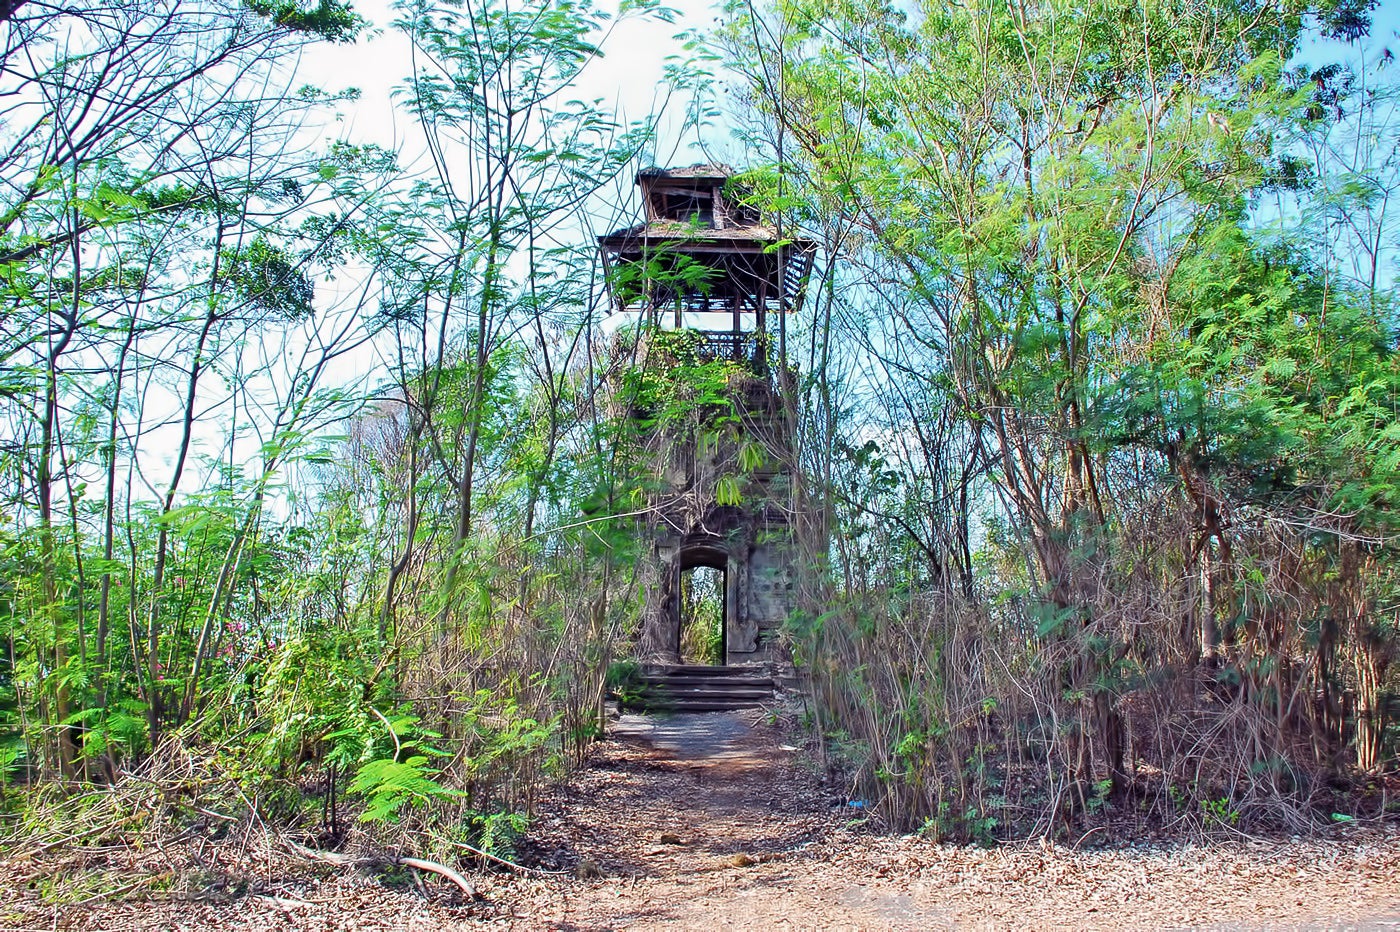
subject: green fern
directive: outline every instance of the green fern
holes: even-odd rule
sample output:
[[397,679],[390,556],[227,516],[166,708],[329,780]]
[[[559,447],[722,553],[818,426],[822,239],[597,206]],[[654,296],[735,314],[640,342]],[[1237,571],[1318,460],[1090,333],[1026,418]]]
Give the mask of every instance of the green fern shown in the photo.
[[359,821],[372,822],[395,821],[404,807],[419,808],[434,800],[463,797],[467,794],[446,787],[434,780],[427,769],[428,757],[418,755],[401,762],[388,758],[373,759],[360,768],[349,787],[350,792],[367,796],[367,805]]

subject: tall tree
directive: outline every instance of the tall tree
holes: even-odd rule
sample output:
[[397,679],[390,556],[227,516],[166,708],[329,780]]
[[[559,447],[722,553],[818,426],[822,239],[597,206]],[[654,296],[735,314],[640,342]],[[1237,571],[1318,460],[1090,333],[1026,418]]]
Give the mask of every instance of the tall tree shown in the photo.
[[[290,95],[284,67],[309,41],[352,38],[359,22],[347,5],[323,2],[309,11],[293,5],[239,8],[197,3],[124,3],[54,8],[34,3],[13,7],[0,27],[5,67],[0,90],[9,101],[0,166],[0,356],[7,365],[5,407],[19,480],[6,491],[20,529],[37,540],[39,587],[29,595],[45,630],[28,627],[10,634],[27,645],[57,764],[71,772],[79,752],[80,722],[92,719],[94,698],[110,699],[111,677],[135,676],[153,740],[167,717],[174,655],[164,642],[173,521],[204,410],[228,392],[207,386],[220,353],[237,354],[264,323],[296,329],[313,314],[310,264],[318,250],[289,246],[297,226],[316,210],[317,165],[295,154],[298,117],[319,102]],[[126,601],[131,666],[117,674],[108,666],[121,462],[129,472],[124,509],[132,511],[131,480],[160,470],[158,532],[151,553],[131,553]],[[85,574],[87,482],[104,475],[96,580]],[[89,630],[90,582],[100,588],[95,632]],[[93,428],[97,415],[107,422],[104,439]]]
[[[1004,506],[985,496],[968,503],[995,529],[1009,515],[1012,545],[1029,560],[1029,624],[1055,692],[1088,706],[1078,730],[1093,740],[1067,757],[1080,779],[1126,784],[1129,764],[1120,700],[1144,651],[1143,628],[1126,618],[1114,579],[1132,565],[1140,496],[1181,495],[1179,513],[1193,528],[1174,574],[1192,581],[1185,663],[1228,647],[1262,695],[1297,695],[1299,667],[1320,670],[1305,644],[1306,617],[1289,618],[1286,635],[1272,640],[1237,628],[1235,619],[1259,612],[1230,549],[1229,528],[1246,508],[1297,523],[1299,502],[1318,512],[1380,516],[1393,445],[1378,413],[1393,402],[1393,319],[1386,300],[1356,319],[1359,297],[1289,252],[1299,240],[1271,249],[1251,208],[1286,185],[1307,198],[1290,144],[1303,124],[1322,118],[1333,71],[1302,80],[1285,66],[1313,24],[1348,39],[1365,33],[1365,4],[1143,3],[902,6],[879,2],[824,6],[784,0],[770,5],[735,4],[723,42],[765,119],[787,175],[815,210],[848,219],[847,255],[872,272],[868,315],[852,333],[887,387],[906,386],[887,428],[903,446],[929,422],[949,424]],[[1315,482],[1332,467],[1297,459],[1304,449],[1369,449],[1353,460],[1350,475],[1378,496],[1359,511],[1339,485]],[[1324,382],[1360,396],[1348,446],[1331,430],[1340,412],[1317,391]],[[1206,363],[1184,382],[1136,380],[1144,354],[1167,366]],[[1309,367],[1286,362],[1294,338],[1325,354]],[[1275,752],[1286,743],[1297,704],[1278,706]],[[911,482],[910,497],[948,497],[922,474]],[[1261,498],[1263,473],[1280,480],[1279,470],[1300,470]],[[1247,490],[1224,477],[1241,466],[1255,476]],[[1143,429],[1143,408],[1157,412],[1156,429]],[[1332,748],[1348,740],[1346,729],[1333,729]],[[1334,544],[1356,532],[1332,526]],[[1266,667],[1242,656],[1272,654]],[[1254,453],[1270,465],[1244,467]]]

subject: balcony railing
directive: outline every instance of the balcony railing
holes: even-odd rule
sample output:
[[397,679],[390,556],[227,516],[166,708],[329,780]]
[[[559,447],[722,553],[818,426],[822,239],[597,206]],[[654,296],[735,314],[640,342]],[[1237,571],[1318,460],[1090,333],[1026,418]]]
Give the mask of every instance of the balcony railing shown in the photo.
[[760,343],[758,334],[747,332],[700,331],[700,340],[696,348],[697,353],[701,358],[709,360],[720,359],[732,359],[738,361],[751,360],[758,352]]

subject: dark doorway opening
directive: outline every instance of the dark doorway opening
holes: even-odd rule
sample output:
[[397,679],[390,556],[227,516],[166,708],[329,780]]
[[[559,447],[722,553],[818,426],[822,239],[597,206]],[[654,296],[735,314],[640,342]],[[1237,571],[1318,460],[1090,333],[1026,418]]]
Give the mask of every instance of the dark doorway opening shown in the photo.
[[703,564],[683,568],[680,575],[680,624],[679,651],[681,663],[719,665],[724,663],[726,654],[727,572],[723,566]]

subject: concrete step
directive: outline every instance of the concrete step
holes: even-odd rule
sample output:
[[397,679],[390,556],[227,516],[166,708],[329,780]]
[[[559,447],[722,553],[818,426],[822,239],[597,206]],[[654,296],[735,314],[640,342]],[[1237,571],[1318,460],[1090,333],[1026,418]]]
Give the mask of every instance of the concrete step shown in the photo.
[[643,712],[649,714],[681,714],[738,711],[760,707],[758,703],[751,702],[741,703],[737,702],[697,701],[692,700],[649,704],[643,707],[629,707],[629,711]]
[[708,666],[694,665],[661,665],[647,668],[625,692],[624,705],[628,710],[671,713],[725,711],[756,707],[773,698],[775,691],[775,682],[766,667],[753,665]]
[[706,688],[710,687],[721,688],[734,688],[747,687],[772,689],[774,682],[772,678],[747,676],[726,678],[680,675],[672,675],[663,677],[646,677],[644,681],[673,688]]
[[676,675],[699,676],[711,678],[726,678],[736,676],[748,676],[769,677],[771,672],[767,664],[719,665],[697,664],[667,664],[665,665],[651,665],[644,668],[643,673],[648,676],[665,676]]
[[733,687],[727,686],[691,687],[675,688],[653,683],[641,683],[632,691],[644,695],[687,697],[727,697],[757,699],[769,698],[774,694],[772,685],[764,687],[753,686]]

